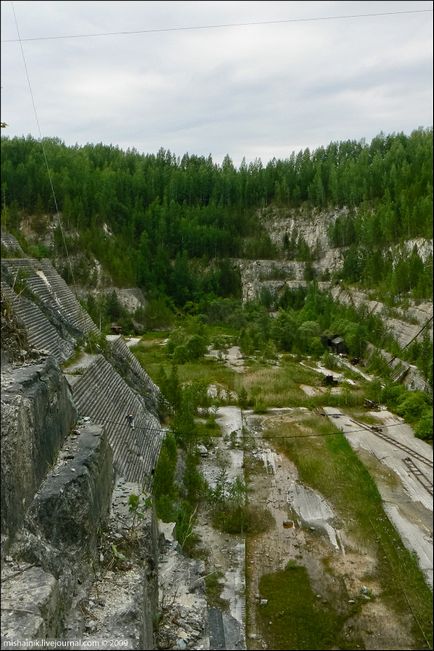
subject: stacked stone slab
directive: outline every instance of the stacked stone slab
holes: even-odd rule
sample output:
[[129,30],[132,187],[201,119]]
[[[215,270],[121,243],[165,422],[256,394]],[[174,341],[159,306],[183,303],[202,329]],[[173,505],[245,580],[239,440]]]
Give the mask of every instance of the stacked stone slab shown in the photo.
[[96,332],[99,330],[88,314],[81,306],[79,302],[67,284],[54,268],[49,260],[44,259],[39,263],[40,269],[43,272],[59,302],[63,313],[67,315],[77,329],[81,330],[83,333]]
[[14,312],[17,318],[24,326],[30,346],[34,349],[48,352],[51,355],[59,362],[63,361],[69,358],[74,349],[74,345],[72,341],[64,339],[58,335],[58,331],[51,323],[40,308],[34,303],[27,299],[22,295],[15,293],[7,284],[2,282],[1,285],[2,293],[11,304]]
[[159,389],[140,364],[137,359],[128,347],[123,337],[120,335],[109,341],[109,358],[114,367],[124,378],[128,384],[140,393],[144,398],[147,409],[157,417],[161,406],[161,394]]
[[13,254],[17,256],[25,256],[25,255],[21,247],[15,237],[8,233],[3,231],[1,231],[0,237],[1,241],[1,245],[8,254]]
[[[82,337],[98,329],[49,262],[23,258],[2,258],[2,300],[15,319],[13,331],[21,332],[19,345],[40,353],[38,363],[15,364],[22,356],[2,356],[2,463],[1,467],[2,573],[2,644],[43,638],[72,639],[69,625],[72,613],[76,612],[76,639],[91,635],[84,627],[81,604],[91,592],[96,568],[101,569],[95,592],[104,584],[109,595],[112,591],[112,565],[105,566],[109,552],[102,554],[100,545],[107,544],[107,535],[126,540],[133,530],[141,546],[139,556],[131,559],[131,570],[122,573],[122,595],[129,598],[129,620],[125,620],[124,604],[119,602],[116,617],[111,606],[101,617],[98,639],[126,638],[129,649],[153,648],[153,621],[156,615],[158,588],[156,569],[158,557],[155,513],[148,507],[139,531],[129,510],[128,491],[138,493],[152,486],[152,477],[164,435],[158,419],[159,391],[121,339],[109,345],[104,355],[84,355],[80,365],[71,366],[66,376],[58,364],[68,360]],[[125,420],[128,413],[134,415],[134,428]],[[118,502],[131,519],[126,520]],[[79,415],[89,417],[76,423]]]
[[2,271],[7,282],[15,290],[24,287],[28,296],[42,309],[48,318],[59,331],[61,336],[65,338],[72,335],[77,338],[90,332],[98,332],[98,328],[84,310],[67,285],[47,260],[39,261],[29,258],[7,258],[2,261]]
[[[101,424],[105,427],[113,451],[115,467],[119,475],[130,481],[150,485],[153,471],[157,461],[164,433],[157,418],[147,410],[144,398],[127,384],[123,378],[102,355],[96,355],[93,362],[79,375],[67,375],[80,416],[90,418],[92,422]],[[134,417],[134,430],[128,423],[126,417],[131,413]]]

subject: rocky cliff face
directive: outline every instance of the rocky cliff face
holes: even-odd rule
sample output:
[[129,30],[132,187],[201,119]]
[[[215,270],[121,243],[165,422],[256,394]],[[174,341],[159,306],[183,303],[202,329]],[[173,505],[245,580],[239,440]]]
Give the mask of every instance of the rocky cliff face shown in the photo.
[[[306,262],[295,259],[286,259],[294,253],[288,250],[288,242],[296,242],[300,236],[309,247],[311,259],[310,265],[318,281],[318,286],[321,291],[330,292],[335,301],[377,314],[383,321],[391,335],[401,347],[405,347],[415,339],[427,333],[432,340],[433,334],[432,322],[433,314],[433,303],[426,301],[422,303],[411,302],[407,309],[390,309],[380,301],[371,299],[368,292],[328,282],[329,272],[336,273],[342,267],[345,248],[331,248],[328,234],[330,228],[337,218],[349,215],[349,210],[345,208],[338,210],[307,210],[301,209],[284,211],[273,208],[264,208],[260,214],[260,219],[280,256],[278,260],[253,260],[237,259],[232,262],[240,271],[242,290],[242,297],[244,302],[261,298],[264,291],[275,300],[286,290],[308,285]],[[398,256],[416,250],[424,262],[433,254],[433,241],[419,238],[407,241],[391,249],[392,254]],[[428,385],[416,367],[397,359],[403,370],[400,377],[407,388],[427,390]]]
[[[5,283],[2,292],[2,343],[1,391],[2,409],[1,469],[2,579],[2,642],[52,637],[64,640],[79,638],[93,640],[94,645],[113,638],[125,640],[125,649],[154,648],[154,624],[158,602],[158,535],[154,509],[144,505],[145,517],[136,523],[127,503],[131,491],[145,499],[143,475],[135,484],[125,482],[118,469],[129,468],[132,450],[126,450],[111,429],[109,439],[104,421],[94,422],[80,413],[71,386],[81,376],[66,376],[58,364],[68,358],[84,336],[97,329],[50,264],[26,258],[8,258],[3,262]],[[107,344],[105,367],[118,377],[130,402],[136,400],[140,413],[136,414],[137,422],[155,429],[151,450],[139,450],[143,469],[148,455],[154,465],[163,433],[156,416],[160,402],[159,391],[122,342]],[[119,545],[128,550],[128,556],[116,550]],[[115,473],[113,445],[118,459]]]
[[263,209],[260,214],[260,218],[272,241],[278,250],[283,250],[285,239],[290,240],[295,237],[301,236],[312,251],[316,252],[318,257],[322,257],[330,248],[328,233],[330,228],[338,217],[346,217],[349,213],[348,208],[344,207],[339,209],[330,210],[312,209],[302,209],[280,210],[273,208]]
[[2,455],[2,532],[10,539],[22,523],[24,515],[49,468],[55,461],[62,445],[76,419],[76,410],[71,400],[69,388],[65,379],[52,358],[48,358],[40,363],[2,369],[1,451]]

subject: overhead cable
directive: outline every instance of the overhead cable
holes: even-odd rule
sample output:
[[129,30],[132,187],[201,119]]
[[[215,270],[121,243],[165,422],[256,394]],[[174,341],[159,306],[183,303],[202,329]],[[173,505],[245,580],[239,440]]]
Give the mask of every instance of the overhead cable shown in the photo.
[[193,26],[182,26],[162,28],[155,28],[139,30],[129,30],[110,32],[88,33],[47,36],[20,38],[22,39],[5,39],[0,42],[5,43],[56,40],[116,36],[174,32],[242,27],[310,22],[377,17],[392,16],[414,14],[432,13],[433,9],[422,9],[420,10],[411,10],[388,12],[357,14],[340,15],[334,16],[321,16],[305,18],[295,18],[276,20],[259,21],[232,23],[217,24]]
[[26,76],[30,94],[37,126],[44,159],[55,208],[58,221],[69,266],[74,289],[75,287],[75,282],[73,269],[63,229],[57,200],[54,188],[51,171],[49,165],[37,111],[29,74],[21,38],[13,1],[11,2],[18,39],[19,42]]

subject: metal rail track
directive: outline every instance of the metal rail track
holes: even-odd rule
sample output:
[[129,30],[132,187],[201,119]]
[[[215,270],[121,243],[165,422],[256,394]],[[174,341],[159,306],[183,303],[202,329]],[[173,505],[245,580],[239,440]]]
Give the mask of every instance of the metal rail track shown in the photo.
[[408,458],[404,458],[404,462],[410,472],[429,493],[433,496],[433,485],[431,481],[416,465],[410,457],[406,457]]
[[393,438],[382,431],[381,427],[371,426],[365,424],[357,421],[353,419],[350,419],[351,421],[367,430],[391,444],[409,454],[414,458],[423,463],[433,469],[433,461],[425,457],[399,441],[397,441]]

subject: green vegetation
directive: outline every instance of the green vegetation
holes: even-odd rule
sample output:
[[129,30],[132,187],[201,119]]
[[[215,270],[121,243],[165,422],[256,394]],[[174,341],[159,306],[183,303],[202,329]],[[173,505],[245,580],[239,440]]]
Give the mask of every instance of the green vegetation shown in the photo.
[[277,573],[262,575],[259,585],[260,594],[268,601],[265,605],[257,605],[256,611],[262,634],[267,643],[267,647],[278,650],[283,649],[304,649],[308,650],[341,648],[346,649],[364,648],[360,640],[352,638],[344,629],[345,624],[358,609],[357,604],[345,604],[342,612],[342,606],[337,610],[327,603],[322,603],[316,596],[312,589],[306,568],[297,565],[290,561],[285,569]]
[[415,429],[416,436],[422,439],[428,440],[432,440],[433,436],[433,413],[432,400],[430,396],[420,391],[408,391],[401,385],[388,381],[382,385],[378,379],[367,386],[366,393],[368,398],[373,399],[384,404],[392,411],[396,413]]
[[[425,637],[430,640],[432,628],[432,594],[425,581],[416,559],[404,546],[383,510],[380,496],[372,478],[345,438],[328,420],[309,416],[300,423],[295,423],[282,429],[275,427],[267,434],[277,449],[287,455],[297,466],[301,480],[321,493],[333,506],[339,518],[346,522],[348,533],[377,558],[377,578],[381,583],[382,595],[398,613],[408,614],[410,608],[414,616],[414,634],[423,648],[426,644],[416,621],[418,621]],[[304,438],[307,428],[317,436]]]
[[226,473],[223,468],[216,482],[216,486],[213,490],[209,490],[208,499],[211,506],[213,525],[218,529],[231,534],[255,534],[262,533],[268,530],[273,523],[273,518],[268,510],[248,503],[247,494],[247,486],[239,477],[232,482],[228,481]]
[[[243,408],[252,407],[258,414],[271,407],[302,406],[313,408],[325,405],[347,408],[361,406],[365,397],[380,402],[403,417],[415,430],[421,438],[432,439],[432,428],[428,425],[432,412],[432,401],[430,395],[415,391],[407,391],[403,386],[393,382],[391,367],[378,355],[372,355],[366,370],[383,379],[369,383],[339,365],[336,357],[332,356],[323,341],[332,332],[343,332],[351,354],[365,350],[368,339],[374,339],[379,346],[390,347],[390,339],[379,318],[333,302],[330,296],[319,292],[314,283],[309,290],[303,290],[302,308],[281,309],[277,318],[271,318],[265,309],[257,303],[251,303],[231,311],[232,323],[245,324],[236,335],[233,326],[209,324],[206,317],[188,316],[178,320],[179,326],[170,333],[161,333],[153,339],[146,337],[133,350],[156,383],[164,389],[173,364],[177,362],[178,381],[182,384],[191,381],[206,386],[213,384],[238,393]],[[305,394],[299,386],[303,384],[318,389],[324,385],[324,377],[313,370],[315,359],[320,359],[327,368],[338,370],[346,377],[357,380],[357,386],[342,384],[340,393],[336,394],[326,391],[313,397]],[[243,374],[234,373],[220,359],[211,359],[203,356],[207,341],[223,349],[230,343],[239,344],[247,356],[247,367]],[[178,349],[188,350],[187,342],[200,343],[194,352],[193,359],[179,363]],[[428,350],[433,348],[431,341],[420,347],[425,366]],[[299,363],[310,350],[313,360]],[[169,339],[167,345],[161,345],[162,336]],[[246,348],[246,339],[253,343]],[[393,344],[392,349],[399,352],[397,346]],[[432,380],[432,366],[428,380]]]
[[215,571],[205,576],[205,584],[206,590],[207,602],[210,607],[218,608],[223,611],[228,611],[229,607],[229,602],[220,596],[222,590],[222,586],[220,582],[223,577],[223,573],[219,571]]
[[[345,217],[341,216],[330,225],[330,240],[334,246],[348,246],[341,278],[376,288],[393,303],[393,296],[408,294],[419,299],[432,294],[432,259],[424,263],[416,250],[401,251],[394,265],[389,247],[410,239],[432,237],[432,129],[419,129],[407,136],[402,133],[389,135],[379,134],[371,143],[348,141],[291,154],[287,160],[272,160],[265,166],[258,160],[235,167],[227,155],[219,166],[211,158],[185,154],[182,158],[162,149],[154,156],[103,144],[68,147],[58,139],[43,139],[58,202],[62,213],[66,244],[71,255],[85,252],[97,258],[118,286],[140,286],[155,299],[166,297],[175,306],[184,308],[189,303],[211,302],[215,297],[240,297],[240,278],[228,258],[275,258],[278,254],[263,225],[273,207],[306,209],[347,206],[351,212]],[[1,138],[2,195],[9,201],[2,211],[2,226],[18,236],[21,217],[30,215],[34,232],[43,237],[48,228],[44,215],[52,215],[55,210],[40,143],[32,138]],[[305,278],[314,279],[312,263],[318,252],[309,249],[298,228],[283,238],[283,255],[307,262]],[[64,256],[63,238],[58,228],[54,233],[52,256]],[[92,274],[83,272],[80,281],[92,284],[95,280]],[[78,265],[75,269],[77,277],[86,267]]]
[[199,470],[199,456],[196,449],[196,444],[205,437],[198,428],[195,419],[199,406],[206,407],[208,403],[206,387],[193,381],[182,388],[178,379],[177,368],[173,365],[170,375],[165,377],[161,387],[172,411],[170,422],[171,429],[167,434],[163,443],[154,475],[153,489],[158,517],[166,522],[176,522],[175,535],[182,548],[191,552],[198,540],[193,530],[198,506],[207,495],[207,485]]

